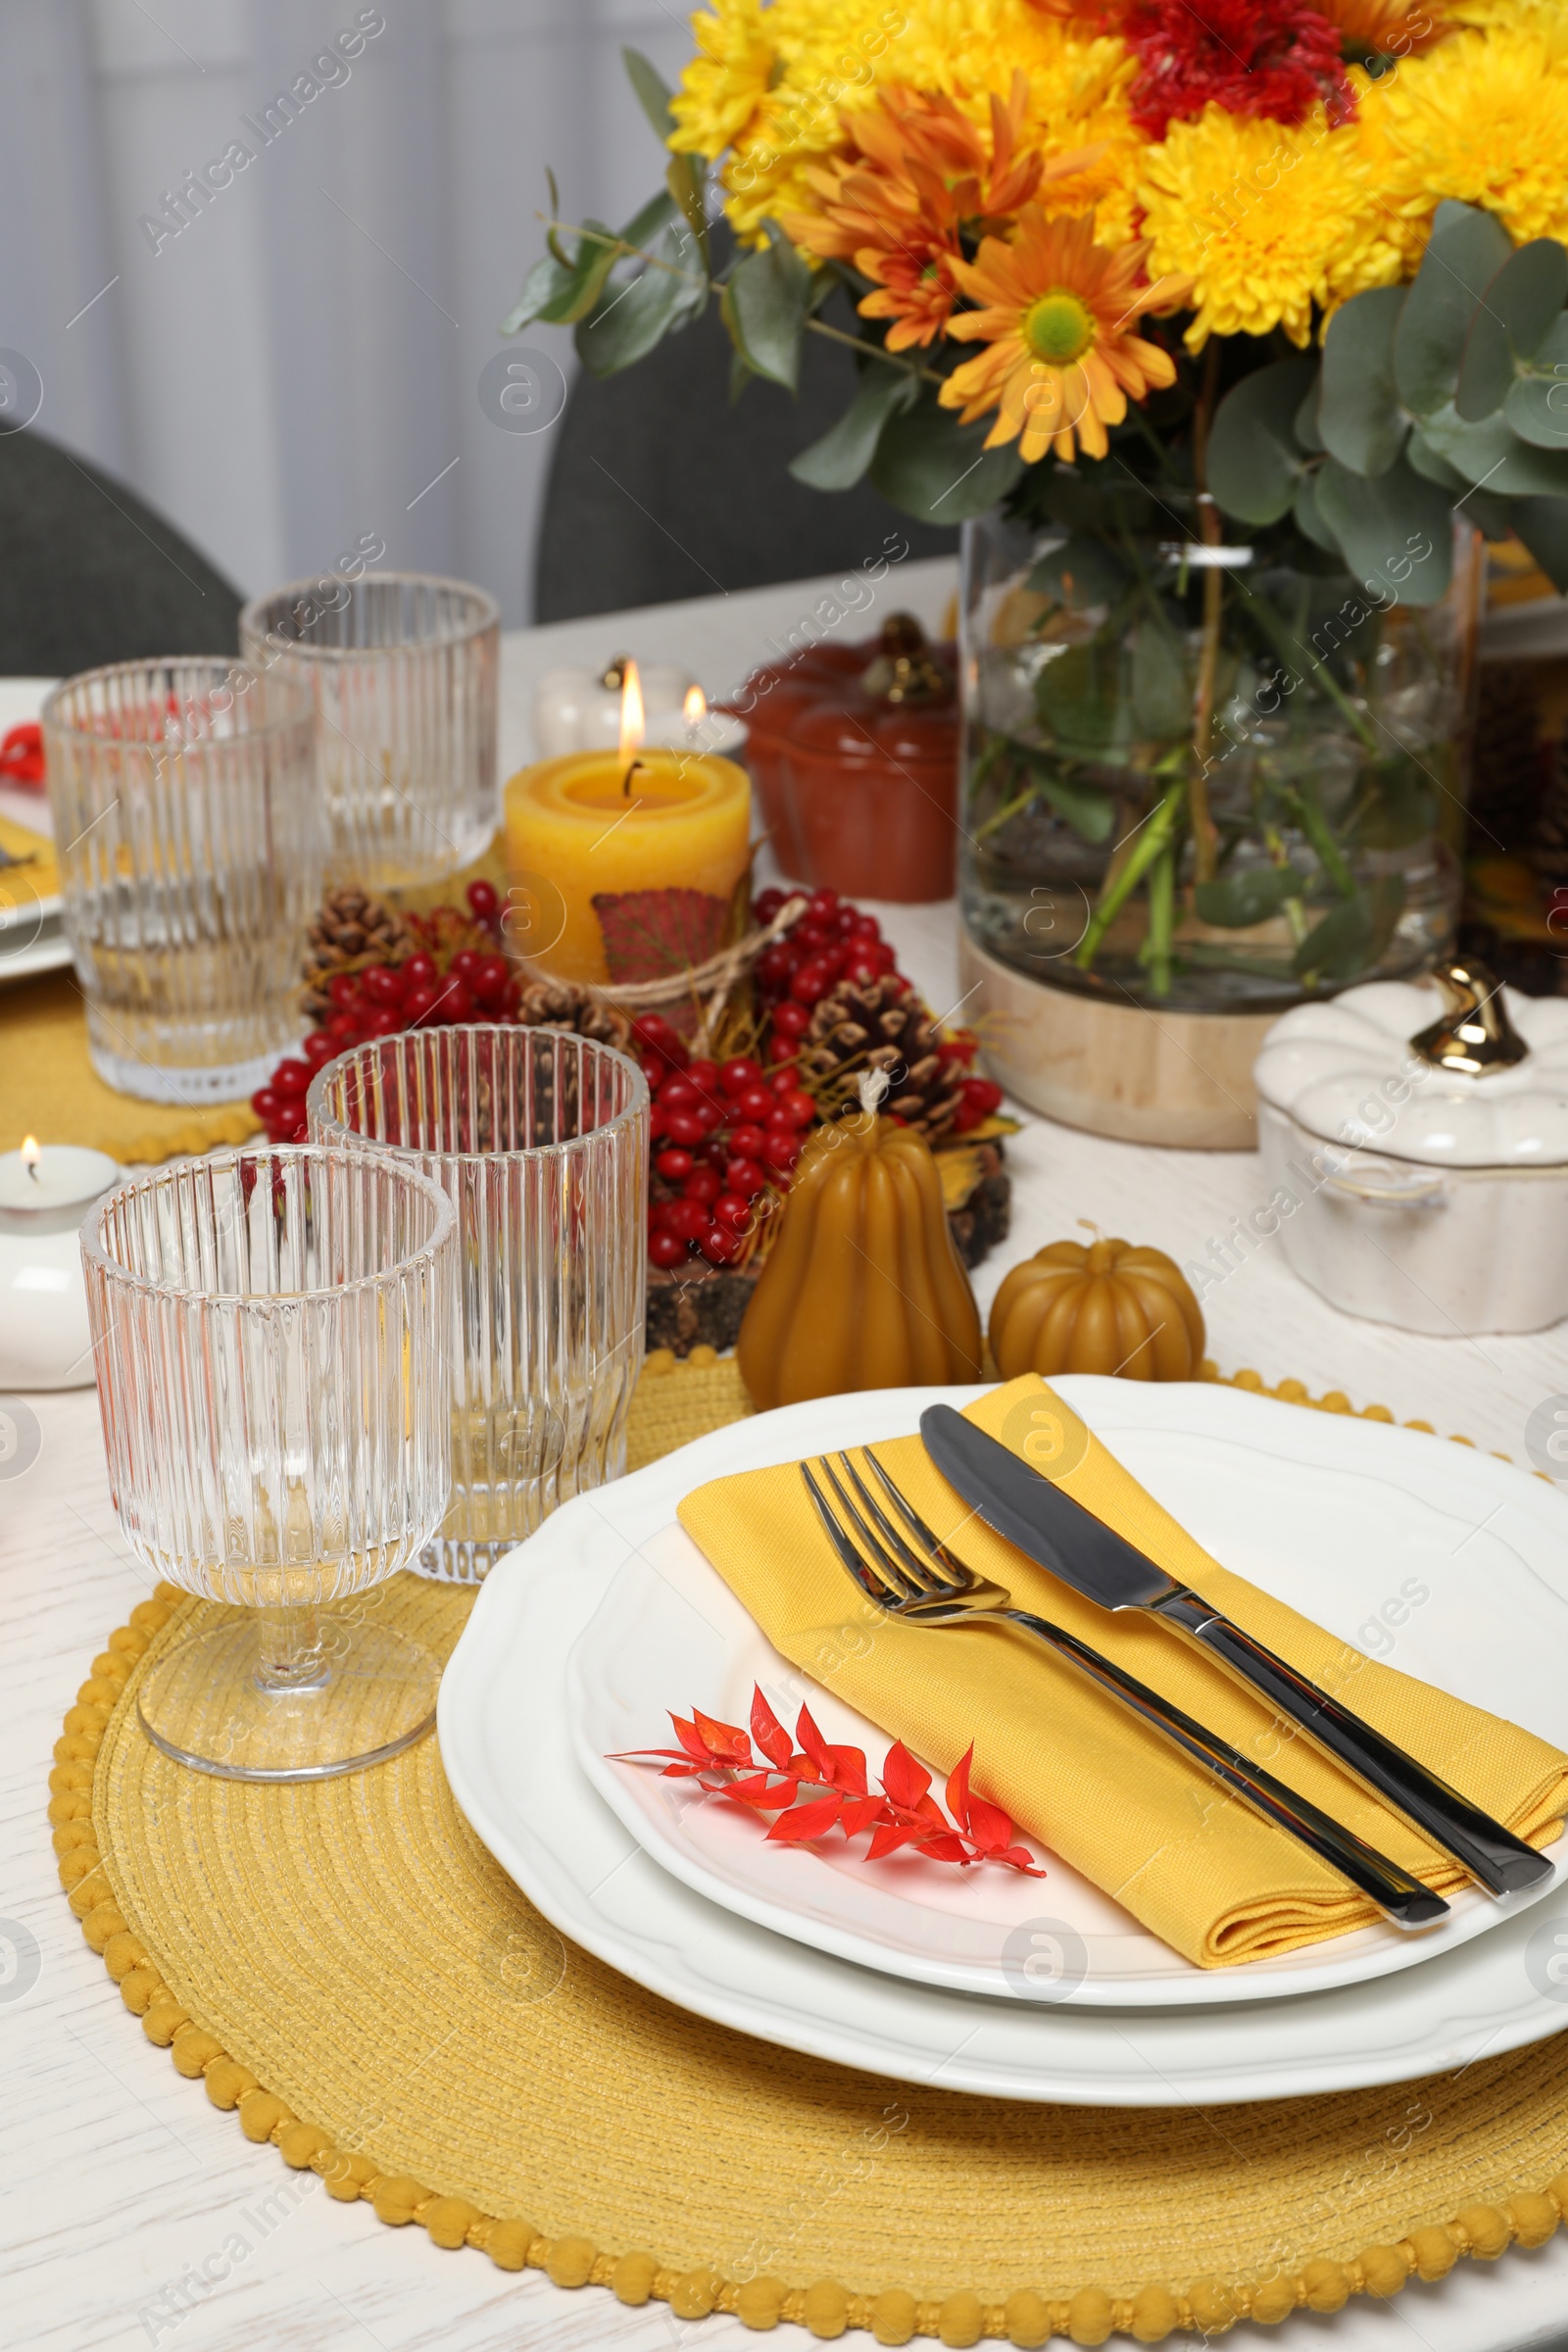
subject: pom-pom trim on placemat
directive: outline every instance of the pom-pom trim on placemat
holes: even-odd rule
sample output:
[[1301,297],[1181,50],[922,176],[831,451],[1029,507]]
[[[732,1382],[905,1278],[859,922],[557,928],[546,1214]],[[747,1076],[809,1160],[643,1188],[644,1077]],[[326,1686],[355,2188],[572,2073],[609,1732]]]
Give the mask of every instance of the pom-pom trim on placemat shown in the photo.
[[[1539,2247],[1568,2216],[1568,2172],[1496,2201],[1468,2203],[1440,2224],[1428,2221],[1389,2243],[1368,2245],[1350,2260],[1311,2259],[1254,2284],[1213,2278],[1150,2282],[1119,2296],[1087,2282],[1065,2297],[1019,2287],[1001,2300],[964,2288],[933,2300],[897,2286],[858,2294],[831,2278],[794,2284],[767,2276],[735,2283],[711,2270],[675,2268],[646,2249],[612,2252],[575,2233],[546,2234],[524,2217],[488,2215],[464,2197],[437,2193],[411,2176],[386,2172],[358,2149],[346,2149],[269,2090],[172,1993],[149,1947],[119,1906],[103,1867],[93,1810],[95,1760],[137,1662],[189,1596],[164,1583],[109,1638],[66,1716],[50,1778],[49,1814],[62,1886],[90,1947],[99,1953],[125,2005],[184,2077],[201,2080],[214,2106],[236,2115],[248,2140],[272,2143],[290,2168],[311,2171],[339,2201],[365,2200],[387,2226],[420,2225],[437,2246],[482,2250],[502,2270],[539,2269],[561,2287],[606,2286],[628,2306],[661,2300],[683,2322],[724,2312],[757,2330],[791,2322],[823,2338],[861,2328],[889,2346],[923,2335],[956,2347],[991,2339],[1038,2347],[1054,2336],[1091,2347],[1117,2333],[1153,2344],[1180,2330],[1221,2332],[1244,2318],[1274,2325],[1298,2308],[1333,2314],[1359,2292],[1386,2299],[1414,2278],[1441,2280],[1461,2257],[1494,2260],[1511,2245]],[[651,1373],[691,1384],[699,1415],[726,1414],[719,1376],[733,1368],[705,1350],[703,1363],[649,1362]],[[1338,1414],[1357,1411],[1341,1391],[1313,1398],[1300,1382],[1286,1380],[1270,1391],[1255,1372],[1242,1371],[1225,1384]],[[1360,1407],[1361,1417],[1391,1422],[1387,1407]],[[1206,1360],[1200,1378],[1223,1379]]]

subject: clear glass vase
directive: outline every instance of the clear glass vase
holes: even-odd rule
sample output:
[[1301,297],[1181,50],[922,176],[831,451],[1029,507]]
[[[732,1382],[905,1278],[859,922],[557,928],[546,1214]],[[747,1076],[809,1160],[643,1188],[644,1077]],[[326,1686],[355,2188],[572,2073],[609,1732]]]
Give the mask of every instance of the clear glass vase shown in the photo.
[[1267,1012],[1363,981],[1419,971],[1449,947],[1458,910],[1460,841],[1482,580],[1480,535],[1456,525],[1452,586],[1441,605],[1399,607],[1388,581],[1365,586],[1287,526],[1254,546],[1228,544],[1189,491],[1152,494],[1129,475],[1123,494],[1083,493],[1061,467],[1043,528],[990,516],[965,524],[960,626],[964,710],[961,894],[970,936],[1003,962],[1059,988],[1169,1010]]

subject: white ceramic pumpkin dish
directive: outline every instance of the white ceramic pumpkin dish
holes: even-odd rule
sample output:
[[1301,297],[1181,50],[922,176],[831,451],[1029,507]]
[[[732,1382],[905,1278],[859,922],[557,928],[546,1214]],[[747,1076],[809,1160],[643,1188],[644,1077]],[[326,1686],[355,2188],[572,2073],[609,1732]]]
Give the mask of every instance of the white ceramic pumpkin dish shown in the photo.
[[1343,1311],[1439,1336],[1542,1330],[1568,1315],[1568,1000],[1532,1000],[1501,989],[1488,1008],[1489,1026],[1514,1035],[1523,1058],[1473,1070],[1429,1060],[1413,1044],[1445,1011],[1438,986],[1389,982],[1352,989],[1332,1001],[1295,1007],[1269,1030],[1254,1068],[1261,1152],[1282,1249],[1294,1271]]

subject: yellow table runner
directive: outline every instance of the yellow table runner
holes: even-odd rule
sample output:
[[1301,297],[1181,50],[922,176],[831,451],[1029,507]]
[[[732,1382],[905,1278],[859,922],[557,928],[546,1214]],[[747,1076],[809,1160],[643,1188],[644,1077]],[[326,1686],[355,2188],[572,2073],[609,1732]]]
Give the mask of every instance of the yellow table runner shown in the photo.
[[[493,1863],[453,1804],[433,1739],[376,1771],[296,1789],[254,1788],[183,1771],[150,1746],[133,1716],[138,1663],[212,1614],[165,1588],[108,1639],[57,1741],[49,1812],[70,1905],[151,2042],[295,2174],[255,2200],[264,2212],[318,2180],[333,2199],[366,2201],[385,2224],[421,2228],[437,2247],[480,2249],[505,2274],[537,2267],[561,2287],[606,2287],[627,2305],[664,2300],[673,2322],[728,2312],[756,2329],[790,2321],[826,2339],[864,2328],[881,2344],[1138,2340],[1340,2307],[1548,2238],[1568,2212],[1568,2036],[1387,2089],[1219,2109],[1102,2110],[997,2101],[909,2085],[793,2055],[678,2011],[564,1941]],[[632,1465],[746,1411],[733,1364],[699,1349],[689,1367],[652,1358],[633,1403]],[[470,1594],[399,1577],[369,1599],[445,1655],[465,1622]],[[1352,1409],[1340,1392],[1314,1401],[1293,1381],[1276,1393],[1332,1412]]]
[[[1193,1962],[1209,1967],[1280,1955],[1375,1920],[1375,1907],[1288,1834],[1221,1790],[1198,1766],[1042,1645],[994,1627],[930,1631],[897,1623],[857,1595],[827,1544],[795,1465],[734,1475],[697,1490],[680,1506],[681,1521],[778,1649],[945,1774],[975,1740],[974,1786]],[[1058,1483],[1166,1569],[1494,1815],[1540,1844],[1559,1835],[1568,1802],[1568,1758],[1531,1734],[1363,1656],[1215,1562],[1149,1494],[1045,1382],[1032,1375],[989,1392],[968,1417],[1015,1448],[1049,1428]],[[1362,1791],[1305,1739],[1281,1743],[1274,1711],[1204,1655],[1142,1614],[1102,1612],[1036,1566],[963,1508],[913,1437],[874,1449],[919,1512],[952,1540],[972,1566],[1008,1590],[1019,1606],[1052,1619],[1111,1657],[1377,1847],[1444,1891],[1465,1884],[1462,1872],[1404,1819]]]

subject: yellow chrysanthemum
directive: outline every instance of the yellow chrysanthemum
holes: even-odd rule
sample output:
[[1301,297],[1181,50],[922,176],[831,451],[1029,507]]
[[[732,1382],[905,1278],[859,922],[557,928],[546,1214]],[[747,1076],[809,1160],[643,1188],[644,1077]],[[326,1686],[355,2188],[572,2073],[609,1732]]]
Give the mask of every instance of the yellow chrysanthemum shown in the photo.
[[1385,214],[1385,233],[1397,245],[1406,275],[1423,251],[1436,206],[1445,198],[1459,199],[1494,212],[1516,243],[1545,234],[1568,238],[1568,31],[1560,26],[1556,40],[1532,31],[1466,31],[1407,64],[1365,95],[1356,135]]
[[1006,100],[1020,69],[1029,86],[1022,140],[1050,161],[1079,150],[1095,150],[1093,166],[1051,184],[1048,211],[1071,216],[1097,207],[1097,237],[1107,246],[1126,242],[1134,231],[1133,188],[1145,143],[1129,116],[1125,95],[1137,66],[1121,41],[1045,19],[1024,0],[905,0],[897,9],[877,0],[715,0],[723,14],[695,20],[702,54],[688,68],[673,107],[681,127],[674,143],[711,156],[732,149],[723,171],[729,220],[743,237],[759,236],[763,220],[810,205],[808,171],[845,151],[841,116],[871,103],[880,87],[901,85],[950,97],[980,129],[989,127],[991,96]]
[[1195,352],[1213,334],[1266,334],[1279,325],[1300,347],[1310,341],[1314,303],[1328,312],[1368,286],[1392,282],[1400,275],[1398,252],[1382,225],[1360,143],[1350,130],[1330,131],[1320,109],[1294,129],[1264,119],[1237,119],[1211,103],[1197,121],[1173,123],[1163,144],[1147,148],[1140,193],[1152,248],[1151,274],[1192,278],[1194,318],[1185,338]]
[[1175,381],[1175,366],[1166,352],[1130,331],[1142,312],[1183,288],[1151,288],[1143,279],[1144,246],[1133,244],[1113,253],[1096,244],[1091,219],[1048,220],[1039,205],[1026,205],[1010,238],[985,237],[973,264],[955,259],[951,266],[963,292],[979,307],[951,318],[948,333],[957,340],[984,340],[986,349],[955,369],[939,394],[942,406],[961,409],[961,424],[997,410],[986,447],[1017,441],[1024,463],[1034,463],[1050,449],[1070,464],[1079,444],[1090,457],[1102,458],[1109,447],[1105,426],[1123,420],[1128,401]]
[[764,9],[761,0],[710,0],[715,14],[694,16],[691,23],[699,53],[687,67],[670,108],[677,126],[668,143],[672,149],[715,159],[740,139],[766,99],[775,63],[771,22],[778,12]]

